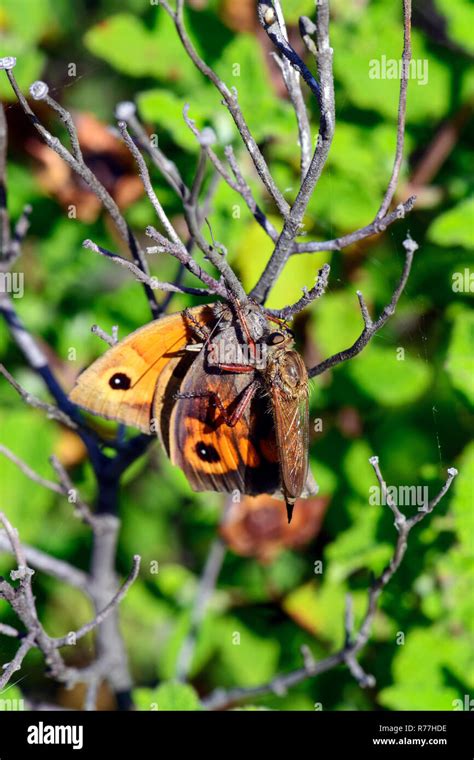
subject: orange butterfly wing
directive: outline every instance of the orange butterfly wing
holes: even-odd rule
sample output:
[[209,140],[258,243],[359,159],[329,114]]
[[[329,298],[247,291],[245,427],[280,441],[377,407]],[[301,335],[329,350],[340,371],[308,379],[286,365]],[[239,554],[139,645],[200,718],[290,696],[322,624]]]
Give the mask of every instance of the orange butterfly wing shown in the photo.
[[[77,405],[90,412],[137,428],[146,433],[159,432],[149,425],[160,415],[165,399],[164,387],[168,384],[176,367],[183,360],[183,351],[194,335],[189,322],[183,313],[176,313],[152,322],[140,328],[111,348],[80,375],[69,397]],[[205,305],[190,309],[194,318],[202,324],[214,320],[212,307]],[[189,355],[184,358],[188,363],[194,357]]]
[[[170,428],[170,456],[172,463],[182,468],[194,491],[210,490],[230,493],[235,490],[247,494],[272,493],[279,489],[280,479],[272,416],[267,409],[267,401],[256,395],[235,426],[228,426],[219,411],[208,397],[178,398],[172,412]],[[217,392],[227,412],[232,412],[252,379],[251,375],[206,369],[204,350],[196,359],[186,375],[181,387],[181,393]]]

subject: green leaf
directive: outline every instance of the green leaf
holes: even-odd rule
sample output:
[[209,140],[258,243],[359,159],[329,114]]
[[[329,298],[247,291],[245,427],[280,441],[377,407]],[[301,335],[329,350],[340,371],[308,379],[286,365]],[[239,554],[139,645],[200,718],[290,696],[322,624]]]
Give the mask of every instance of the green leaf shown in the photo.
[[189,569],[177,563],[161,564],[158,572],[152,576],[155,583],[163,595],[169,597],[173,600],[181,604],[193,601],[196,589],[196,579]]
[[[37,540],[45,513],[58,497],[47,489],[31,480],[14,464],[2,455],[0,459],[0,478],[3,509],[12,523],[19,531],[21,539],[26,543]],[[31,468],[44,477],[54,480],[54,472],[47,458],[53,449],[57,434],[53,424],[45,421],[44,413],[27,408],[16,408],[13,404],[11,409],[2,408],[2,442],[12,450],[14,454],[24,460]]]
[[[361,12],[359,16],[333,25],[331,31],[331,44],[335,51],[334,66],[336,79],[344,85],[346,95],[352,103],[360,108],[378,112],[385,117],[395,120],[397,115],[400,83],[399,75],[403,43],[400,5],[383,3],[371,5],[370,13]],[[418,30],[412,29],[412,44],[413,52],[407,100],[407,123],[429,122],[433,119],[440,118],[449,109],[450,75],[448,68],[431,55],[424,37]]]
[[0,711],[23,710],[25,709],[25,704],[21,690],[14,684],[8,684],[0,693]]
[[16,34],[22,39],[23,43],[31,44],[40,39],[45,32],[50,29],[52,21],[54,26],[55,13],[50,0],[45,0],[41,2],[35,2],[31,0],[2,0],[1,15],[2,13],[2,28],[8,29],[12,33]]
[[[294,116],[288,103],[282,99],[276,98],[270,80],[266,63],[263,56],[262,48],[253,35],[245,34],[240,34],[227,46],[215,67],[217,73],[229,87],[235,87],[240,107],[251,131],[257,142],[270,135],[293,132],[296,151],[296,126]],[[286,140],[291,136],[287,135]]]
[[405,355],[404,360],[398,360],[396,348],[383,348],[379,346],[371,345],[366,348],[362,354],[350,362],[347,366],[347,370],[351,378],[362,391],[380,404],[387,406],[399,406],[415,401],[426,392],[432,379],[432,369],[430,365],[416,358]]
[[[177,616],[174,622],[173,629],[169,631],[166,640],[159,650],[157,659],[158,673],[162,678],[172,678],[176,672],[177,661],[184,641],[190,630],[191,625],[189,609]],[[191,678],[198,674],[215,655],[216,650],[215,633],[215,615],[207,613],[199,628],[196,646],[194,651],[190,671]]]
[[395,710],[436,710],[443,711],[452,710],[454,702],[459,695],[453,688],[436,686],[436,688],[420,683],[415,685],[411,684],[405,685],[394,685],[383,689],[379,694],[379,700],[381,704],[390,709]]
[[368,502],[371,487],[375,484],[374,472],[372,467],[369,462],[369,458],[373,455],[373,451],[365,440],[357,440],[351,444],[343,460],[343,469],[347,479],[355,493],[356,493]]
[[340,533],[332,543],[326,548],[326,557],[329,564],[328,569],[328,579],[335,584],[349,577],[354,570],[368,568],[376,573],[381,571],[393,552],[393,548],[389,544],[383,543],[377,535],[377,529],[382,512],[382,507],[361,502],[355,502],[358,506],[357,517],[351,527]]
[[184,52],[172,22],[165,13],[157,14],[157,23],[155,29],[149,30],[142,21],[130,13],[120,13],[106,19],[88,30],[84,37],[85,46],[95,55],[102,58],[119,71],[128,76],[140,77],[151,76],[166,80],[171,80],[179,84],[181,91],[185,91],[203,80],[188,57]]
[[[154,89],[140,93],[136,98],[140,113],[143,118],[158,125],[164,130],[168,131],[177,145],[191,152],[196,152],[198,148],[198,143],[195,137],[185,122],[183,116],[184,99],[165,89]],[[209,121],[208,116],[209,110],[201,105],[194,102],[189,115],[195,122],[197,128],[201,129]]]
[[448,247],[459,246],[469,249],[474,249],[474,234],[473,230],[474,210],[474,198],[467,198],[446,212],[438,216],[428,229],[428,238],[439,245]]
[[356,295],[349,292],[339,292],[335,293],[328,293],[320,299],[312,315],[313,332],[317,347],[323,356],[328,356],[348,347],[354,342],[361,332],[363,325]]
[[[284,273],[271,292],[266,305],[270,308],[279,308],[298,300],[302,295],[302,287],[311,288],[314,284],[318,271],[321,266],[321,257],[311,254],[292,256],[285,266]],[[273,243],[260,226],[250,222],[235,251],[235,255],[229,255],[229,262],[235,262],[245,288],[249,290],[255,285],[264,268],[274,247]],[[324,261],[329,260],[326,255]]]
[[197,693],[190,685],[171,681],[172,682],[163,683],[156,689],[139,688],[134,690],[133,695],[134,699],[139,710],[175,711],[199,711],[201,707]]
[[436,710],[453,710],[454,700],[463,697],[463,693],[450,685],[454,677],[462,682],[466,680],[466,674],[472,672],[472,651],[466,638],[446,636],[446,632],[441,629],[415,629],[407,634],[405,643],[400,646],[394,661],[393,670],[395,684],[381,691],[379,697],[381,704],[391,709]]
[[214,629],[214,638],[222,671],[222,678],[233,683],[243,686],[252,686],[266,681],[274,675],[279,657],[280,647],[276,639],[270,636],[260,636],[255,633],[238,619],[227,617],[215,622]]
[[[30,86],[32,82],[40,78],[42,72],[46,62],[46,57],[40,50],[34,49],[25,49],[25,45],[23,39],[11,36],[2,39],[2,48],[8,51],[8,54],[17,57],[17,63],[14,69],[14,73],[20,89],[24,91]],[[6,77],[1,77],[0,82],[0,97],[9,100],[14,100],[16,97]]]
[[472,33],[474,26],[474,8],[472,4],[469,0],[435,0],[435,4],[437,8],[443,15],[447,27],[446,31],[447,37],[451,40],[456,42],[466,50],[474,54],[474,39]]
[[448,351],[446,370],[454,388],[461,393],[470,405],[474,407],[474,313],[463,309],[455,316]]

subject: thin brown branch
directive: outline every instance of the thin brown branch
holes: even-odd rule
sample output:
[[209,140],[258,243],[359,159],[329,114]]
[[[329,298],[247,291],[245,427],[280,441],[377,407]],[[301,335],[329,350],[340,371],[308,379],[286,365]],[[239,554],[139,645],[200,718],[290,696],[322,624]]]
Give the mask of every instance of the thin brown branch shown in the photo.
[[91,332],[96,335],[108,345],[111,347],[117,344],[118,340],[118,326],[114,325],[112,328],[112,334],[109,334],[98,325],[94,324],[91,328]]
[[192,44],[184,24],[183,14],[184,0],[177,0],[175,13],[166,0],[161,0],[160,4],[165,10],[173,21],[184,48],[198,70],[213,83],[223,98],[226,106],[233,119],[257,171],[257,172],[281,214],[286,215],[289,211],[289,205],[277,187],[272,177],[266,162],[246,123],[238,102],[237,92],[234,88],[230,89],[200,57]]
[[3,364],[0,363],[0,373],[23,399],[31,407],[40,409],[46,412],[48,417],[57,421],[74,430],[77,430],[78,426],[76,422],[56,406],[42,401],[26,390],[18,383],[8,371]]
[[[194,259],[190,253],[186,248],[182,249],[177,247],[173,248],[165,246],[163,242],[163,236],[155,229],[151,226],[148,226],[145,231],[147,235],[159,243],[159,246],[154,246],[147,249],[148,254],[165,252],[169,253],[179,260],[190,272],[208,286],[209,290],[225,298],[227,297],[227,290],[223,284],[216,280],[203,269]],[[177,286],[178,291],[183,286]],[[206,295],[206,291],[200,293]]]
[[[44,126],[31,108],[16,82],[12,67],[5,70],[12,88],[25,114],[39,133],[48,147],[58,154],[73,171],[80,176],[91,190],[99,199],[112,218],[122,238],[128,247],[136,265],[145,275],[149,275],[148,267],[143,253],[134,235],[112,197],[84,161],[77,151],[78,140],[72,118],[66,120],[66,125],[71,137],[71,142],[76,155],[68,151],[62,144],[58,138],[53,136]],[[35,82],[30,89],[30,93],[38,100],[47,100],[50,105],[55,102],[55,109],[58,113],[61,108],[48,94],[48,86],[42,82]],[[159,316],[160,310],[155,298],[153,291],[145,281],[144,288],[153,317]]]
[[[130,573],[120,589],[116,593],[107,605],[101,611],[97,613],[93,619],[74,632],[74,640],[76,641],[82,638],[103,623],[108,617],[118,606],[138,576],[141,558],[138,554],[133,557],[133,564]],[[53,638],[52,640],[58,648],[68,645],[71,639],[71,635],[69,634],[63,637]]]
[[273,54],[275,60],[281,71],[286,88],[295,113],[298,128],[300,151],[301,182],[303,181],[309,167],[312,151],[310,124],[306,107],[301,88],[300,73],[304,70],[309,78],[308,83],[312,91],[319,97],[319,86],[303,62],[289,42],[285,21],[280,1],[273,0],[271,7],[268,3],[259,2],[258,13],[260,23],[281,54],[281,59],[278,55]]
[[320,123],[316,147],[307,172],[292,206],[285,218],[283,227],[273,252],[260,278],[251,293],[251,297],[264,304],[270,290],[281,273],[292,250],[296,237],[301,234],[301,224],[309,202],[325,165],[333,138],[335,123],[334,83],[332,69],[333,52],[329,40],[329,9],[327,0],[321,0],[317,7],[317,26],[308,19],[301,20],[310,36],[314,35],[316,42],[316,55],[320,82],[319,93]]
[[15,628],[9,625],[2,623],[0,623],[0,634],[3,635],[14,638],[17,638],[21,636],[20,632]]
[[364,322],[364,327],[359,337],[350,347],[331,356],[308,371],[309,376],[314,377],[339,364],[350,359],[359,354],[377,332],[385,325],[388,320],[394,313],[400,297],[404,289],[410,273],[414,254],[418,247],[417,243],[408,236],[403,243],[406,252],[404,266],[400,280],[393,294],[390,302],[383,310],[379,317],[374,322],[370,317],[362,295],[359,291],[357,293]]
[[240,194],[256,220],[274,242],[276,242],[279,234],[277,230],[258,205],[254,198],[251,190],[244,178],[237,163],[232,146],[225,147],[225,154],[236,180],[234,189]]
[[189,191],[185,184],[175,163],[168,158],[158,147],[152,143],[145,129],[139,120],[136,115],[136,107],[133,102],[125,101],[117,105],[115,113],[117,120],[126,122],[133,131],[139,147],[147,153],[155,166],[180,198],[184,199]]
[[[50,576],[79,589],[86,590],[89,583],[89,579],[86,573],[74,567],[65,561],[55,558],[48,554],[28,545],[22,544],[23,550],[28,564]],[[0,531],[0,552],[12,553],[11,545],[6,536],[2,535]]]
[[[155,289],[162,290],[166,292],[173,292],[186,293],[196,295],[208,295],[208,291],[201,288],[191,288],[183,286],[177,286],[167,282],[159,281],[156,277],[147,275],[131,261],[120,256],[96,244],[90,240],[84,240],[82,244],[85,248],[101,255],[111,260],[115,263],[131,271],[137,280],[141,282],[145,282],[150,288]],[[177,249],[171,249],[171,244],[167,241],[169,245],[167,252],[174,251],[174,256]]]
[[67,495],[68,499],[74,506],[75,511],[85,524],[87,524],[95,530],[99,528],[100,523],[93,514],[90,508],[81,498],[77,490],[64,467],[56,456],[52,454],[49,459],[57,476],[62,488],[64,494]]
[[458,471],[450,467],[446,482],[435,498],[430,501],[431,509],[422,511],[405,521],[399,528],[392,558],[380,575],[374,580],[369,589],[366,611],[355,635],[352,632],[353,625],[351,603],[347,603],[344,622],[345,638],[343,647],[335,653],[317,662],[309,652],[305,652],[303,667],[291,672],[278,675],[266,683],[254,687],[236,688],[228,690],[216,690],[202,701],[203,706],[210,710],[221,710],[230,708],[244,701],[254,699],[272,693],[282,697],[291,688],[308,679],[313,678],[344,663],[362,688],[372,687],[375,683],[374,677],[366,673],[355,658],[368,643],[381,592],[390,581],[400,565],[407,549],[409,534],[414,525],[424,518],[439,502],[449,489]]
[[64,492],[62,486],[55,482],[42,477],[37,473],[25,462],[21,458],[17,456],[8,448],[2,444],[0,444],[0,454],[3,455],[19,468],[26,477],[44,487],[56,493],[63,495]]
[[388,187],[378,212],[376,218],[381,218],[385,216],[389,208],[395,193],[397,186],[403,157],[405,130],[407,95],[410,62],[412,53],[411,50],[411,0],[403,0],[404,32],[404,42],[402,56],[402,65],[398,113],[396,146],[396,150],[393,168]]
[[303,296],[295,303],[281,309],[266,309],[266,312],[281,319],[288,320],[292,319],[295,315],[310,305],[315,300],[321,297],[324,293],[326,289],[330,272],[330,264],[325,264],[319,271],[315,281],[315,285],[309,290],[303,287]]
[[21,667],[25,657],[34,646],[35,638],[35,632],[30,632],[23,640],[18,649],[13,659],[9,663],[4,666],[2,675],[0,677],[0,693],[5,687],[15,672],[17,672]]
[[412,210],[416,200],[416,196],[411,196],[405,202],[398,205],[395,210],[389,213],[384,217],[380,219],[376,219],[370,224],[353,232],[335,239],[320,241],[297,242],[293,244],[292,255],[306,253],[335,250],[341,250],[364,239],[383,233],[390,225],[399,220],[405,218],[406,214]]

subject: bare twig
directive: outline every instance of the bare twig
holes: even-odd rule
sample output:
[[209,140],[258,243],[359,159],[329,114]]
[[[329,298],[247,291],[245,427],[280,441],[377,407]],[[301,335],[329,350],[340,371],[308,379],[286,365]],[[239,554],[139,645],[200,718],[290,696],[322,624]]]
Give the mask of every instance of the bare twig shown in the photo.
[[[0,512],[0,523],[4,529],[9,551],[14,554],[19,568],[10,572],[11,579],[20,583],[16,588],[0,578],[0,597],[7,600],[27,630],[27,634],[11,663],[4,666],[4,672],[0,680],[0,690],[4,687],[14,672],[19,669],[27,652],[36,645],[43,654],[53,677],[67,685],[82,682],[90,685],[86,702],[90,705],[94,692],[93,684],[97,686],[101,679],[107,678],[116,685],[118,694],[123,694],[130,685],[130,678],[115,642],[110,640],[110,634],[116,635],[116,623],[106,631],[109,646],[104,648],[104,624],[110,622],[119,604],[138,575],[141,557],[134,555],[133,565],[128,577],[122,586],[105,605],[101,606],[92,621],[63,637],[53,638],[46,633],[39,620],[31,584],[32,571],[26,564],[26,559],[31,550],[25,550],[21,545],[18,534],[4,514]],[[112,554],[107,551],[105,556],[96,557],[95,570],[101,569],[100,576],[93,571],[91,578],[86,576],[81,582],[80,587],[89,594],[96,604],[108,589],[111,578],[104,570],[104,559],[107,566],[115,557],[115,552],[118,521],[110,516],[102,516],[103,525],[99,530],[94,524],[96,543],[102,551],[107,546],[113,550]],[[98,656],[91,666],[81,669],[67,667],[58,651],[62,647],[75,642],[97,627],[98,631]],[[48,557],[49,563],[46,571],[59,578],[56,573],[58,561]],[[10,627],[6,626],[1,632],[12,635]],[[0,533],[0,546],[4,543]]]
[[312,303],[315,300],[321,297],[324,293],[326,289],[330,272],[330,264],[325,264],[319,271],[314,286],[309,290],[303,287],[303,296],[297,302],[282,309],[266,309],[266,312],[281,319],[289,320]]
[[258,6],[258,15],[261,24],[281,54],[281,58],[274,54],[275,59],[281,71],[284,82],[294,109],[297,122],[301,155],[300,161],[301,169],[301,181],[303,181],[308,170],[311,159],[312,148],[311,141],[311,133],[308,115],[301,88],[300,79],[301,73],[312,91],[319,97],[319,85],[289,42],[285,21],[280,1],[273,0],[272,6],[260,0]]
[[30,466],[17,456],[8,448],[2,444],[0,444],[0,454],[2,454],[20,469],[29,479],[50,490],[62,495],[64,492],[62,486],[55,482],[44,478],[34,471]]
[[380,595],[383,589],[390,581],[400,565],[407,549],[408,536],[412,528],[430,512],[431,512],[447,492],[458,471],[451,467],[448,471],[448,478],[439,493],[430,501],[428,508],[405,520],[398,530],[397,539],[392,558],[380,575],[374,580],[369,589],[366,611],[355,635],[352,631],[353,627],[351,602],[346,600],[346,608],[344,624],[345,630],[345,639],[343,647],[335,653],[319,661],[315,661],[309,653],[305,654],[303,667],[288,673],[278,675],[266,683],[254,687],[217,690],[201,701],[204,707],[211,710],[220,710],[229,708],[246,700],[254,699],[272,693],[281,696],[294,686],[310,678],[317,676],[342,664],[346,665],[361,687],[365,688],[375,685],[375,680],[373,676],[365,673],[356,658],[359,653],[368,643]]
[[[192,237],[223,277],[227,286],[235,296],[241,300],[245,300],[246,296],[240,282],[222,255],[205,241],[200,231],[197,213],[197,207],[198,195],[202,181],[205,167],[205,152],[201,152],[201,155],[195,181],[188,198],[184,198],[184,208],[187,222]],[[152,204],[158,217],[175,249],[180,251],[182,257],[186,254],[186,249],[167,217],[152,187],[148,169],[142,155],[128,133],[125,122],[119,122],[119,128],[122,136],[139,167],[139,171],[146,193]]]
[[93,514],[87,504],[83,501],[64,467],[56,456],[52,455],[49,459],[55,471],[62,488],[64,494],[68,496],[69,501],[73,504],[77,515],[80,516],[84,523],[97,530],[99,526],[98,520]]
[[30,407],[41,409],[46,412],[49,419],[54,419],[72,429],[76,430],[78,426],[76,422],[56,406],[42,401],[26,390],[17,382],[4,366],[0,362],[0,372],[10,384]]
[[265,0],[258,0],[258,15],[260,23],[265,30],[267,34],[283,57],[288,61],[292,68],[299,73],[315,96],[319,99],[320,95],[320,86],[317,81],[304,62],[296,52],[289,42],[284,23],[283,16],[279,2],[274,2],[270,4]]
[[20,632],[15,628],[9,625],[2,623],[0,623],[0,634],[10,637],[15,638],[17,638],[21,636]]
[[411,0],[403,0],[404,30],[404,43],[402,55],[402,65],[398,111],[397,133],[395,158],[391,176],[385,195],[375,218],[380,218],[384,217],[389,208],[397,187],[400,170],[403,158],[406,112],[407,94],[409,74],[409,68],[411,57]]
[[[72,586],[83,590],[87,589],[89,582],[87,574],[64,561],[53,557],[52,556],[33,547],[23,544],[23,550],[28,564],[40,571]],[[12,553],[11,545],[7,538],[0,531],[0,551],[10,553]]]
[[[58,138],[54,137],[44,126],[32,110],[17,84],[12,67],[5,70],[10,83],[25,114],[39,133],[48,147],[58,154],[73,171],[81,177],[91,190],[99,199],[112,218],[122,238],[128,247],[137,267],[141,269],[145,275],[149,275],[146,260],[134,235],[112,197],[85,163],[79,148],[76,130],[72,118],[63,116],[67,112],[48,95],[48,86],[43,82],[34,82],[29,91],[36,100],[46,100],[58,112],[65,123],[71,138],[73,153],[69,152],[61,143]],[[154,317],[159,316],[160,311],[153,292],[145,281],[144,286],[150,308]]]
[[127,131],[126,122],[119,122],[118,127],[123,139],[138,165],[139,173],[141,179],[148,197],[159,219],[169,238],[175,245],[179,246],[183,245],[166,214],[152,187],[148,169],[142,155]]
[[242,197],[255,219],[275,243],[278,238],[278,232],[274,226],[258,205],[252,194],[251,190],[244,178],[237,163],[232,146],[228,146],[225,150],[225,154],[237,182],[231,185]]
[[296,254],[336,250],[341,250],[364,239],[383,233],[390,225],[399,220],[405,218],[406,214],[412,210],[416,200],[416,196],[411,196],[405,202],[398,205],[395,210],[389,213],[381,219],[376,219],[370,224],[353,232],[335,239],[322,241],[294,242],[292,250],[292,255]]
[[272,286],[280,274],[291,252],[295,238],[301,233],[301,224],[307,207],[326,162],[332,141],[335,125],[334,83],[332,71],[332,57],[333,53],[329,40],[329,10],[327,0],[321,0],[317,7],[317,27],[308,19],[302,18],[301,23],[305,26],[308,35],[316,37],[316,54],[320,83],[319,99],[320,113],[320,123],[316,147],[309,167],[296,198],[289,212],[285,217],[284,225],[272,254],[260,278],[251,293],[251,297],[260,302],[264,303]]
[[[135,555],[133,559],[133,565],[128,577],[122,586],[113,597],[103,610],[97,613],[93,619],[73,633],[76,641],[82,638],[105,621],[112,611],[114,611],[126,594],[138,576],[141,559],[139,555]],[[66,636],[52,639],[56,647],[62,647],[68,645],[70,641],[70,633]]]
[[115,113],[118,120],[126,122],[133,131],[135,135],[140,148],[147,153],[155,166],[180,198],[184,199],[189,190],[185,184],[175,163],[168,158],[158,147],[152,143],[146,131],[136,115],[136,108],[133,102],[125,101],[117,105]]
[[328,369],[349,359],[357,355],[369,342],[378,330],[380,330],[394,313],[399,300],[409,276],[412,264],[414,254],[418,247],[417,243],[408,236],[403,243],[406,252],[404,266],[400,280],[393,294],[390,302],[383,310],[380,316],[374,322],[370,317],[369,313],[361,292],[359,290],[357,293],[364,322],[364,327],[359,337],[351,347],[335,354],[326,359],[322,362],[309,370],[309,376],[314,377],[324,372]]
[[211,291],[225,298],[227,295],[227,291],[224,285],[215,279],[210,275],[196,262],[187,249],[173,248],[165,248],[163,245],[163,238],[158,231],[151,226],[147,226],[146,231],[147,235],[158,242],[160,246],[147,248],[148,253],[162,252],[165,251],[176,257],[191,273],[200,279],[203,283],[207,285]]
[[379,459],[377,456],[373,456],[369,461],[373,467],[381,488],[383,503],[386,503],[393,512],[395,519],[395,525],[397,529],[405,523],[405,516],[401,512],[391,496],[388,492],[386,483],[381,473],[379,465]]
[[98,325],[94,324],[91,328],[91,332],[97,336],[111,347],[117,344],[118,340],[118,326],[114,325],[112,328],[112,334],[110,335]]
[[5,687],[15,672],[19,670],[25,657],[34,646],[35,636],[35,632],[30,632],[23,640],[18,649],[13,659],[3,667],[3,673],[0,677],[0,693]]
[[[139,282],[146,282],[151,289],[156,289],[171,292],[186,293],[196,295],[209,295],[209,291],[201,288],[191,288],[161,281],[159,281],[156,277],[147,275],[132,262],[96,244],[91,240],[84,240],[82,245],[85,248],[106,257],[115,263],[129,270]],[[171,252],[171,247],[167,252]]]
[[266,162],[255,140],[251,134],[240,108],[236,90],[230,89],[200,57],[192,44],[185,27],[183,16],[184,0],[177,0],[175,13],[166,0],[161,0],[160,4],[166,11],[173,21],[185,50],[194,64],[202,74],[212,82],[222,96],[226,106],[234,121],[258,173],[263,183],[274,200],[281,214],[286,215],[289,211],[289,205],[277,187],[270,172]]

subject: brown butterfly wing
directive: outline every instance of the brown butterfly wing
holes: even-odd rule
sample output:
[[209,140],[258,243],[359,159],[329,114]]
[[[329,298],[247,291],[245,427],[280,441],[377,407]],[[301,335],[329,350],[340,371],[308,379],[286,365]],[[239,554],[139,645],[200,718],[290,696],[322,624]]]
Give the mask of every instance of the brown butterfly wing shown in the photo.
[[278,382],[272,383],[271,393],[281,471],[282,484],[285,495],[291,498],[298,498],[302,493],[304,489],[308,471],[309,417],[307,382],[307,371],[301,358],[294,350],[287,353],[287,358],[297,370],[299,377],[299,383],[292,394],[285,393]]
[[[160,391],[160,379],[162,375],[169,381],[171,372],[183,358],[183,348],[192,340],[193,334],[189,322],[183,313],[176,313],[152,322],[140,328],[111,348],[80,375],[69,397],[74,403],[90,412],[137,428],[146,433],[157,432],[149,427],[152,417],[152,407],[155,396],[159,399],[153,409],[153,415],[157,417],[164,400]],[[209,323],[214,318],[211,306],[201,306],[191,309],[194,318],[203,323]],[[113,387],[113,377],[120,380],[123,387]]]
[[[279,471],[272,416],[268,412],[265,400],[256,395],[234,427],[227,425],[221,413],[208,397],[178,398],[171,417],[170,456],[172,462],[183,470],[194,491],[238,492],[245,494],[274,493],[280,486]],[[231,414],[253,377],[251,373],[240,374],[221,371],[217,368],[210,370],[206,368],[204,350],[192,365],[181,386],[181,393],[200,393],[217,392],[226,410]]]

